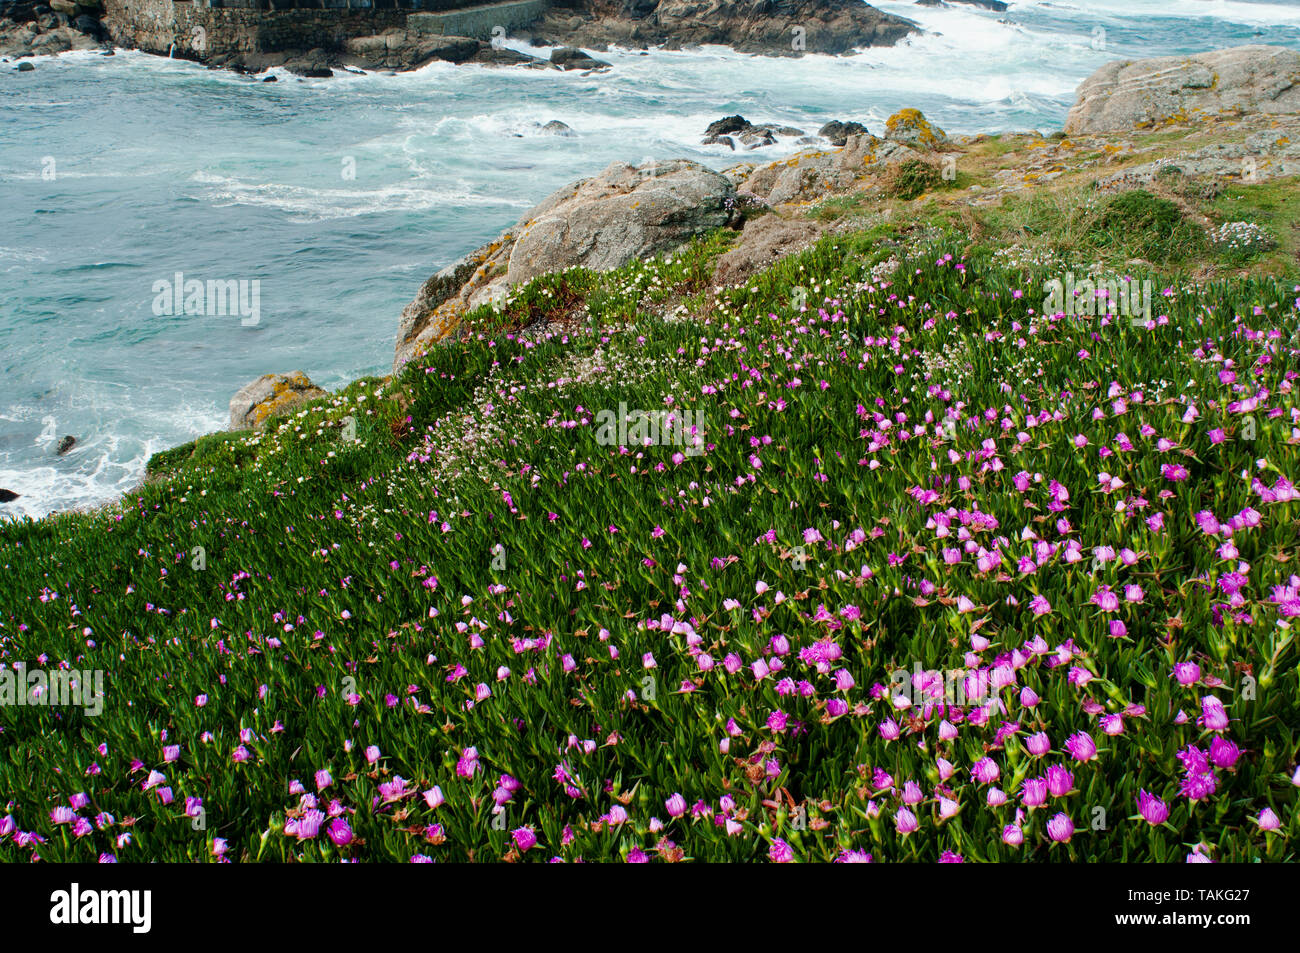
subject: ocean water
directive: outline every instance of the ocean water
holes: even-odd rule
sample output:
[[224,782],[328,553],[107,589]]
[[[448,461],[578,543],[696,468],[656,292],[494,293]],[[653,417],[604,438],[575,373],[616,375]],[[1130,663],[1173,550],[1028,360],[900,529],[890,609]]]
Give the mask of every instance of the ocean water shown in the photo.
[[[1105,61],[1263,42],[1300,49],[1300,2],[1286,0],[1018,0],[1005,15],[969,8],[936,9],[883,0],[876,7],[910,17],[929,32],[894,47],[847,57],[762,58],[722,50],[601,54],[615,69],[596,76],[435,64],[414,73],[266,82],[138,53],[70,54],[38,60],[34,73],[0,66],[0,485],[23,495],[0,514],[33,516],[109,501],[136,484],[151,453],[225,426],[229,398],[239,386],[267,371],[302,370],[327,389],[390,368],[398,314],[428,275],[495,235],[553,189],[614,162],[687,156],[720,168],[739,160],[793,151],[793,142],[745,156],[698,144],[707,123],[729,113],[814,130],[830,119],[857,119],[875,132],[896,109],[911,105],[955,133],[1059,129],[1079,82]],[[157,300],[179,272],[187,280],[257,282],[257,316],[168,314]],[[572,138],[543,135],[538,127],[555,118],[573,127]],[[77,449],[59,458],[54,449],[65,433],[78,437]]]

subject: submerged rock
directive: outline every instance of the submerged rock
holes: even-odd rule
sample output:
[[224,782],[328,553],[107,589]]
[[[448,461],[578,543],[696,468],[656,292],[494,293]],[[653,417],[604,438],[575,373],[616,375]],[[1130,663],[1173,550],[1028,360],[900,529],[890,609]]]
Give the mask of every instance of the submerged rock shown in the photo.
[[707,127],[701,145],[725,145],[734,150],[738,142],[749,150],[775,144],[777,136],[799,137],[804,131],[793,127],[770,124],[755,125],[739,114],[725,117],[712,123]]
[[550,62],[565,70],[580,70],[603,69],[611,68],[612,64],[596,59],[582,50],[569,47],[562,47],[552,50],[550,57]]
[[58,446],[56,452],[57,456],[63,456],[70,452],[76,446],[77,441],[74,436],[68,435],[63,437]]
[[326,396],[326,392],[312,383],[302,371],[294,371],[286,374],[265,374],[241,388],[230,401],[230,431],[262,429],[271,416],[294,410],[304,404]]

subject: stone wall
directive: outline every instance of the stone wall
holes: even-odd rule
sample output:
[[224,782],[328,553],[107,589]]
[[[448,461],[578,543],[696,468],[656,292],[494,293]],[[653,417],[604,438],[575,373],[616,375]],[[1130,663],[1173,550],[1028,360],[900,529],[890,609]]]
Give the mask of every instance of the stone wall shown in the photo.
[[409,13],[420,11],[434,13],[476,6],[482,0],[104,0],[107,26],[115,44],[165,55],[171,50],[177,55],[204,61],[215,56],[316,49],[340,50],[347,39],[376,34],[391,29],[405,30]]

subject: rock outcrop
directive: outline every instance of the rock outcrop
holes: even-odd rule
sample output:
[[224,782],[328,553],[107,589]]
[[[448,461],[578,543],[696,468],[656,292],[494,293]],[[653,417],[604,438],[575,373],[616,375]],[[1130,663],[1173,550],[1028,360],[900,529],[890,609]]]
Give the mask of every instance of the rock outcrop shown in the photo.
[[727,45],[740,52],[792,56],[813,53],[841,55],[859,48],[894,44],[917,28],[912,21],[876,10],[861,0],[574,0],[554,6],[532,31],[533,40],[540,45],[566,44],[604,50],[613,45],[636,48],[654,46],[678,49],[709,44]]
[[1225,49],[1199,54],[1113,62],[1102,67],[1079,86],[1077,102],[1068,115],[1064,131],[1071,135],[1125,131],[1169,121],[1211,116],[1240,110],[1269,114],[1300,113],[1300,53],[1280,47],[1255,45]]
[[696,236],[735,221],[735,188],[725,177],[695,162],[673,160],[636,167],[616,162],[597,175],[562,188],[542,202],[502,236],[432,276],[402,313],[394,369],[433,343],[452,334],[465,311],[504,295],[509,289],[539,275],[576,266],[606,270],[672,250]]
[[50,5],[21,2],[0,2],[0,55],[18,57],[55,54],[76,50],[105,49],[108,35],[99,18],[101,12],[99,0],[87,0],[75,3],[70,0],[51,0]]
[[743,165],[734,167],[725,172],[737,185],[738,194],[772,206],[804,203],[823,197],[829,193],[843,191],[906,160],[919,158],[925,153],[942,149],[948,140],[943,131],[931,125],[919,110],[904,108],[886,121],[886,138],[882,139],[866,133],[846,134],[843,147],[832,151],[808,151],[763,166]]
[[725,145],[734,150],[738,143],[746,149],[754,149],[775,144],[778,136],[793,137],[804,137],[804,131],[795,127],[782,126],[770,123],[758,125],[752,124],[741,115],[732,115],[711,123],[706,129],[702,144],[707,145]]
[[288,412],[314,400],[327,396],[325,391],[313,384],[302,371],[294,371],[287,374],[266,374],[241,388],[230,401],[230,430],[257,430],[262,428],[271,416]]

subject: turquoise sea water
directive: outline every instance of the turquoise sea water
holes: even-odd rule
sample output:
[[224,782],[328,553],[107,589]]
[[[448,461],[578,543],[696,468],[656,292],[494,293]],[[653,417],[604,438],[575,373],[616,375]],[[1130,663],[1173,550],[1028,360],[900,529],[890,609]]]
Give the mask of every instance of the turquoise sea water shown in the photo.
[[[1005,14],[880,1],[876,7],[913,18],[929,31],[898,46],[843,58],[778,59],[742,56],[723,50],[601,54],[615,69],[597,76],[435,64],[416,73],[270,83],[138,53],[72,54],[38,60],[34,73],[0,65],[0,484],[24,495],[3,511],[34,516],[111,499],[137,482],[150,453],[225,426],[229,398],[240,385],[265,372],[300,369],[326,388],[390,368],[398,314],[428,275],[501,231],[554,188],[617,161],[689,157],[723,168],[743,157],[698,143],[706,124],[727,113],[814,130],[829,119],[858,119],[875,132],[896,109],[913,105],[951,133],[1060,128],[1078,83],[1106,60],[1162,55],[1256,42],[1300,48],[1300,5],[1292,0],[1024,0]],[[179,273],[187,279],[258,282],[260,319],[156,313],[157,288]],[[571,139],[542,135],[539,126],[554,118],[572,126]],[[53,450],[64,433],[79,437],[78,449],[59,459]],[[744,157],[780,155],[790,144]]]

